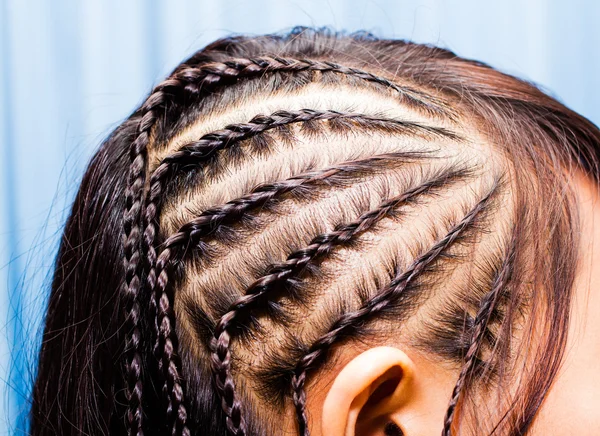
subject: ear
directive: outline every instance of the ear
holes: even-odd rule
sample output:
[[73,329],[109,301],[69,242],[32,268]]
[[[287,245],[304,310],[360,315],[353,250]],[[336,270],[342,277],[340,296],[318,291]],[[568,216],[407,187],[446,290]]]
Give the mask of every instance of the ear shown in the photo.
[[323,405],[322,434],[333,436],[353,436],[357,434],[403,434],[399,430],[395,433],[383,430],[392,421],[391,417],[414,397],[415,383],[415,364],[402,350],[392,347],[383,346],[370,349],[357,356],[342,369],[335,379],[326,397]]

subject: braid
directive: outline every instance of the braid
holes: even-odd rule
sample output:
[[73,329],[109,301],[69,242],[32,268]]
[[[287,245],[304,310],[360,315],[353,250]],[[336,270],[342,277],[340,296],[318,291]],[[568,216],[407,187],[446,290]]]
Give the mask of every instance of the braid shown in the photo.
[[159,349],[161,353],[159,363],[165,377],[163,388],[163,394],[167,404],[167,424],[173,421],[172,434],[186,436],[190,434],[187,424],[187,410],[184,403],[185,400],[181,377],[179,373],[179,357],[176,352],[178,343],[174,323],[175,321],[171,303],[172,299],[171,288],[169,283],[171,250],[166,248],[157,259],[157,268],[160,272],[157,277],[156,284],[157,293],[159,297],[157,308],[158,318],[158,338],[162,345]]
[[149,137],[149,132],[155,120],[153,112],[148,110],[141,118],[138,127],[137,137],[130,146],[129,155],[131,161],[128,179],[128,185],[125,191],[125,208],[123,220],[123,237],[125,280],[123,284],[121,293],[125,300],[126,317],[129,336],[127,340],[127,380],[129,405],[127,415],[129,434],[139,436],[143,435],[142,384],[142,361],[140,353],[141,334],[140,327],[141,310],[139,301],[141,285],[140,256],[140,232],[139,228],[143,198],[143,190],[145,179],[147,148]]
[[267,275],[255,281],[246,291],[245,295],[238,299],[220,319],[216,326],[213,338],[211,342],[213,370],[224,400],[224,409],[227,414],[234,410],[239,413],[240,406],[235,397],[235,387],[231,371],[231,355],[229,346],[231,341],[230,326],[243,314],[261,305],[269,292],[298,272],[310,262],[327,255],[334,247],[346,244],[353,240],[357,235],[368,230],[384,218],[391,215],[399,206],[407,204],[421,194],[444,186],[451,180],[456,180],[465,175],[459,171],[444,172],[422,184],[398,196],[384,202],[377,208],[362,215],[355,221],[341,226],[334,231],[320,235],[314,238],[307,247],[290,254],[284,263],[274,266]]
[[492,288],[483,298],[474,322],[471,343],[465,357],[465,362],[461,370],[457,381],[453,390],[444,420],[444,429],[442,433],[443,436],[451,436],[452,432],[451,428],[457,404],[461,394],[472,371],[482,343],[486,329],[490,319],[511,276],[515,257],[516,241],[515,234],[513,234],[512,242],[507,255],[494,281]]
[[199,245],[201,239],[216,231],[219,226],[236,221],[251,210],[268,205],[272,201],[281,196],[296,191],[301,191],[305,194],[305,189],[310,186],[317,186],[323,183],[328,187],[339,185],[356,177],[356,173],[365,174],[377,171],[390,164],[404,163],[411,160],[424,157],[423,153],[413,152],[398,152],[376,155],[365,159],[342,163],[328,168],[302,173],[280,182],[266,183],[259,185],[250,193],[221,205],[204,210],[200,215],[184,225],[174,234],[165,241],[164,246],[171,249],[185,245],[185,248]]
[[151,182],[150,198],[155,201],[160,195],[162,185],[168,176],[178,167],[197,165],[205,161],[219,151],[232,146],[243,140],[283,126],[302,122],[331,120],[349,120],[361,127],[370,129],[377,128],[400,131],[409,131],[448,137],[452,139],[458,139],[456,134],[443,128],[421,124],[413,121],[401,120],[371,116],[365,114],[324,110],[301,109],[296,111],[279,110],[268,116],[264,115],[257,115],[247,123],[228,125],[224,129],[206,134],[196,141],[190,143],[165,158],[152,175]]
[[430,250],[418,257],[404,272],[397,276],[386,288],[368,300],[356,311],[344,314],[337,319],[328,332],[316,341],[310,348],[308,352],[297,364],[292,378],[293,400],[295,407],[301,436],[309,436],[308,423],[306,413],[306,394],[304,390],[307,372],[326,358],[331,346],[357,327],[364,324],[373,316],[381,312],[403,295],[404,291],[413,280],[417,277],[444,252],[457,241],[464,231],[472,226],[478,216],[485,208],[496,189],[497,184],[463,219],[448,232],[446,236],[433,245]]
[[337,73],[380,85],[390,89],[398,93],[404,103],[421,109],[432,115],[455,119],[455,114],[444,102],[420,90],[407,86],[401,86],[385,78],[357,68],[349,67],[332,62],[307,59],[293,59],[274,56],[269,57],[245,58],[234,58],[221,62],[213,62],[197,66],[184,66],[176,71],[168,78],[156,87],[154,91],[163,91],[167,93],[179,94],[183,90],[193,96],[197,96],[217,86],[235,82],[240,78],[259,77],[266,73],[277,72],[285,72],[296,73],[304,71],[327,72]]
[[242,407],[241,403],[235,394],[235,384],[230,372],[231,358],[229,350],[230,340],[230,336],[226,334],[217,340],[214,336],[210,343],[211,349],[211,367],[216,388],[221,398],[221,406],[226,415],[226,424],[230,435],[235,436],[246,436],[246,423],[242,411]]

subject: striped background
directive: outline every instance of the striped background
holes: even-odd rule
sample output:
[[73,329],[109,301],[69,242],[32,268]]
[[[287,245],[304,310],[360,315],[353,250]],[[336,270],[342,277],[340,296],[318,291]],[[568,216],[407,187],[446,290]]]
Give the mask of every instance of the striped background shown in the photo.
[[600,2],[595,0],[368,0],[163,0],[0,0],[0,254],[0,434],[22,434],[37,347],[41,336],[40,326],[49,285],[50,272],[62,227],[85,165],[100,141],[140,103],[146,93],[182,59],[215,38],[234,33],[264,33],[289,29],[295,25],[324,26],[352,31],[365,28],[379,36],[404,38],[446,46],[463,56],[479,59],[503,70],[535,82],[592,121],[600,124]]

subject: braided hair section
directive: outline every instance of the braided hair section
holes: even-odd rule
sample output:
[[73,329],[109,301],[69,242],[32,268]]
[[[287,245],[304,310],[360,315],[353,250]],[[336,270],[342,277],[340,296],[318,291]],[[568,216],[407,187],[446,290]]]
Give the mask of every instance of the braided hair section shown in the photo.
[[[307,436],[312,420],[306,398],[319,369],[346,343],[398,340],[455,372],[442,426],[447,436],[463,427],[524,432],[532,426],[564,360],[580,247],[579,200],[568,175],[600,178],[594,145],[600,134],[590,123],[528,83],[438,47],[309,29],[283,35],[235,36],[213,42],[184,61],[150,93],[135,112],[104,141],[87,168],[64,231],[54,273],[30,415],[33,433],[103,432],[140,436],[154,434],[277,434],[298,429]],[[490,208],[472,212],[498,173],[510,178],[510,186]],[[497,391],[497,408],[483,415],[475,401]],[[510,225],[518,229],[518,248],[509,247]],[[462,176],[453,172],[469,171],[469,179],[451,185]],[[436,180],[445,170],[448,180]]]
[[297,364],[292,379],[292,397],[296,412],[300,436],[309,436],[308,419],[306,413],[306,394],[304,389],[308,372],[324,360],[328,354],[332,346],[356,328],[384,310],[396,300],[402,296],[404,291],[412,281],[416,279],[429,265],[437,259],[463,235],[465,231],[474,225],[478,217],[486,208],[496,191],[498,184],[495,184],[494,188],[488,192],[462,220],[454,226],[450,230],[445,236],[434,244],[428,251],[417,257],[409,267],[395,278],[390,284],[363,304],[361,308],[353,312],[344,314],[335,321],[329,331],[312,344],[308,352]]
[[408,132],[436,136],[443,136],[453,139],[458,139],[456,134],[442,127],[432,126],[417,122],[383,117],[352,112],[343,112],[332,110],[316,110],[307,108],[293,111],[283,110],[276,111],[270,115],[258,115],[252,118],[249,122],[229,125],[221,130],[205,134],[201,138],[182,147],[165,158],[152,175],[151,182],[153,188],[150,192],[151,196],[156,199],[160,194],[160,185],[173,171],[184,166],[198,165],[219,151],[233,146],[242,141],[270,130],[297,123],[306,123],[312,121],[323,121],[346,120],[354,124],[354,126],[372,130],[377,129],[399,132]]

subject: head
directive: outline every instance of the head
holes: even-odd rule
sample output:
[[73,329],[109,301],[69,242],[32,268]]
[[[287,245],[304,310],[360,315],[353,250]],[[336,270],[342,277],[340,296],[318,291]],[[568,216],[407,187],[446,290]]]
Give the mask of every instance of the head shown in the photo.
[[[66,226],[56,268],[33,398],[32,431],[35,435],[79,433],[128,434],[339,435],[522,434],[556,427],[576,379],[567,368],[585,368],[589,358],[577,353],[589,338],[584,333],[591,299],[581,301],[594,277],[590,265],[593,236],[600,133],[592,124],[530,84],[442,49],[402,41],[378,40],[366,34],[340,35],[301,29],[285,35],[218,40],[182,63],[104,143],[88,167]],[[588,428],[600,420],[588,411],[580,415]]]

